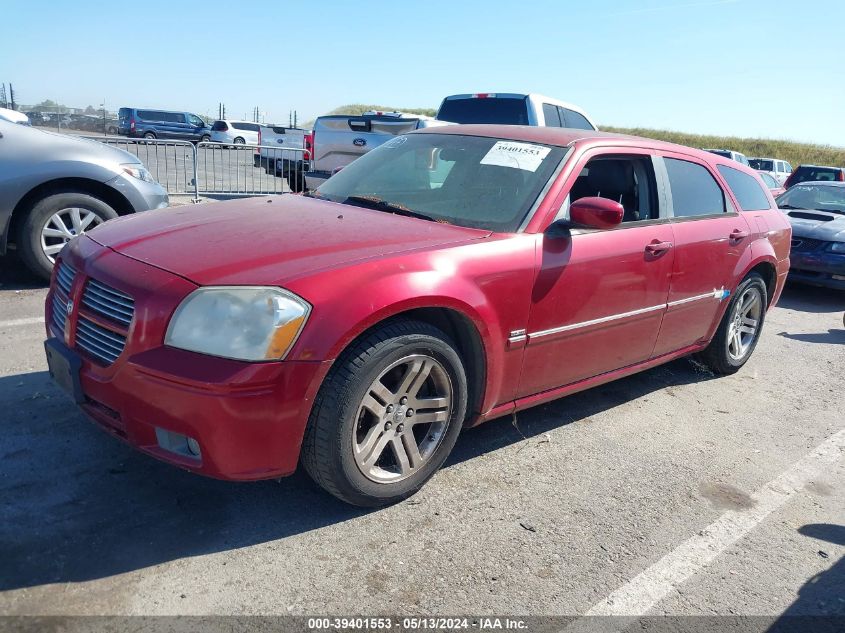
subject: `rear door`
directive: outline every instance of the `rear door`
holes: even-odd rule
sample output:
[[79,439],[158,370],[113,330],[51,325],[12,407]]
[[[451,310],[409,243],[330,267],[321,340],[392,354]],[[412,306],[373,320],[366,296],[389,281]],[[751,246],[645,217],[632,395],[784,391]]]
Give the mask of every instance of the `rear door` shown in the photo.
[[697,158],[681,154],[664,153],[658,163],[658,174],[664,181],[672,217],[671,224],[676,247],[666,312],[654,352],[655,357],[705,341],[715,329],[729,295],[738,283],[737,272],[751,245],[752,232],[744,217],[739,214],[709,165]]

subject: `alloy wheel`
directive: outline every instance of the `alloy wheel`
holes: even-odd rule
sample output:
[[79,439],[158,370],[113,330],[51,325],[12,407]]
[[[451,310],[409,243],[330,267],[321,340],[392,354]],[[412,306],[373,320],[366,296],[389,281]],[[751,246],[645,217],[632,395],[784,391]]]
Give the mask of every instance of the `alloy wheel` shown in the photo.
[[757,336],[763,308],[763,298],[759,288],[752,286],[746,289],[736,302],[731,319],[727,336],[728,352],[732,359],[737,361],[741,360],[747,355]]
[[41,231],[41,246],[44,253],[51,263],[55,263],[55,257],[68,241],[74,237],[84,234],[88,230],[102,223],[103,219],[94,212],[83,208],[73,207],[60,210],[48,218]]
[[431,459],[446,434],[452,410],[453,389],[449,375],[444,367],[438,360],[423,354],[414,354],[396,361],[382,371],[369,387],[359,407],[353,431],[352,444],[355,463],[365,477],[378,483],[390,483],[402,480],[414,474]]

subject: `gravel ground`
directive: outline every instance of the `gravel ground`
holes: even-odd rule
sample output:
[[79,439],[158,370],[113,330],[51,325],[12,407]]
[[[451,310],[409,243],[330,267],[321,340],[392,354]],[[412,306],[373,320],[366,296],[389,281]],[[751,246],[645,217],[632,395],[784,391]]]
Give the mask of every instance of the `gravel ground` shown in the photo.
[[[301,473],[280,481],[239,484],[204,479],[137,454],[88,423],[50,381],[43,356],[44,324],[19,321],[40,316],[46,290],[7,258],[0,260],[0,527],[0,613],[13,614],[556,614],[581,615],[636,578],[659,567],[689,539],[706,538],[717,519],[752,516],[777,485],[766,485],[845,428],[841,381],[845,366],[844,294],[789,285],[779,306],[771,311],[752,360],[736,376],[716,378],[690,360],[682,360],[519,414],[464,433],[446,467],[413,499],[376,512],[351,508],[324,494]],[[647,609],[652,614],[719,615],[845,614],[845,471],[839,443],[826,463],[800,480],[797,490],[736,538],[687,567],[682,581],[671,581]]]

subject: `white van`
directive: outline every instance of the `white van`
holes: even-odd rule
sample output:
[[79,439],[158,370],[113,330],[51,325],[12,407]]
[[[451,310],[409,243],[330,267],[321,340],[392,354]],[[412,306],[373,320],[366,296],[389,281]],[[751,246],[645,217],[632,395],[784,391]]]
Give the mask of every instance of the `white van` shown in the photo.
[[501,93],[474,93],[447,96],[441,104],[436,116],[437,120],[463,124],[497,124],[560,127],[591,130],[597,130],[596,126],[585,112],[577,106],[539,94]]

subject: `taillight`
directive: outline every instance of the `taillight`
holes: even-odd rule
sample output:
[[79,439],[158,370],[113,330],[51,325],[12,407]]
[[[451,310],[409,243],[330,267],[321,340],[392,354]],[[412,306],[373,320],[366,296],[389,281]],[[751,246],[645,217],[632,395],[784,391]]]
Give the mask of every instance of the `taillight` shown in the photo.
[[841,182],[845,181],[845,170],[840,169],[837,173],[837,181]]
[[476,93],[471,96],[474,98],[481,98],[479,99],[488,98],[492,98],[496,96],[495,93]]
[[312,132],[304,135],[304,152],[303,156],[304,160],[310,160],[313,153],[313,145],[314,133]]
[[131,131],[135,131],[136,127],[136,122],[134,118],[130,119],[130,129]]

